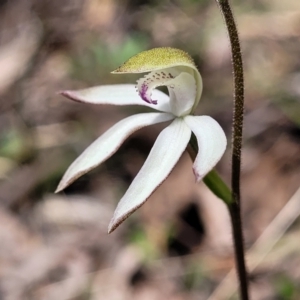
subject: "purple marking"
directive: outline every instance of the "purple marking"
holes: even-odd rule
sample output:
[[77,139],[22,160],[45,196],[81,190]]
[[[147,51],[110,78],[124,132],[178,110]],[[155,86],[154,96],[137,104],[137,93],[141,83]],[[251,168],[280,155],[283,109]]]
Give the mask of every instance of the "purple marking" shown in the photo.
[[139,94],[142,99],[146,102],[150,104],[157,104],[157,100],[153,100],[150,98],[148,98],[146,92],[147,94],[148,87],[144,82],[141,87],[141,91],[139,91]]

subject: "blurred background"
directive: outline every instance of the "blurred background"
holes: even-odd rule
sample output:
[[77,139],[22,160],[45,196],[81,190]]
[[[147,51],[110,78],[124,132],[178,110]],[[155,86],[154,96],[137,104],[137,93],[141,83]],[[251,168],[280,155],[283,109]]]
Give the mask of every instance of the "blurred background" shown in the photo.
[[[84,300],[91,299],[127,300],[235,299],[235,278],[225,277],[234,266],[229,219],[224,205],[202,184],[195,184],[189,156],[185,153],[169,177],[142,207],[128,219],[112,235],[107,235],[107,227],[117,203],[142,165],[163,125],[148,127],[133,134],[114,156],[95,170],[78,180],[62,193],[54,195],[54,190],[67,167],[90,143],[113,124],[127,115],[147,110],[140,107],[93,106],[73,102],[58,95],[58,91],[66,89],[79,89],[96,85],[120,83],[134,83],[139,76],[109,74],[133,54],[155,47],[166,46],[181,48],[192,55],[203,77],[204,89],[197,113],[214,117],[224,129],[230,142],[232,110],[232,73],[228,40],[221,16],[214,0],[131,0],[0,0],[0,299],[64,299]],[[246,88],[245,127],[242,180],[243,210],[246,246],[251,274],[251,299],[300,299],[300,220],[300,193],[296,194],[300,181],[300,2],[296,0],[257,0],[241,1],[236,0],[232,2],[240,34],[244,59]],[[226,182],[230,184],[230,147],[216,167]]]

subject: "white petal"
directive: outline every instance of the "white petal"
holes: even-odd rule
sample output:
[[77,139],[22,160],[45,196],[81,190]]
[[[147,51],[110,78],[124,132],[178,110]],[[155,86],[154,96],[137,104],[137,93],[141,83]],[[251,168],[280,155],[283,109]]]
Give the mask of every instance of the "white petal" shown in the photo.
[[170,103],[171,109],[173,114],[177,116],[182,116],[190,113],[195,102],[196,94],[196,83],[195,78],[191,75],[185,72],[181,72],[179,75],[168,83],[168,87],[170,98]]
[[57,192],[61,191],[81,176],[99,165],[104,161],[114,154],[126,138],[131,134],[141,128],[150,125],[166,121],[172,120],[175,116],[165,113],[142,113],[144,114],[139,114],[128,117],[120,121],[112,127],[96,140],[73,162],[64,175],[56,191]]
[[178,76],[180,72],[177,71],[176,68],[168,68],[160,70],[151,72],[138,80],[137,83],[137,89],[141,98],[147,103],[153,104],[157,104],[159,102],[158,101],[152,93],[155,88],[159,86],[167,85],[169,81]]
[[97,86],[81,90],[73,91],[62,91],[61,94],[66,97],[73,100],[80,102],[95,104],[127,105],[141,105],[153,108],[153,109],[165,112],[171,112],[169,104],[169,96],[158,90],[153,90],[153,95],[158,101],[158,105],[147,103],[141,99],[136,89],[136,86],[132,84],[118,84],[116,85],[109,85]]
[[159,99],[155,99],[155,95],[152,95],[153,89],[159,86],[167,86],[169,91],[170,99],[170,103],[171,109],[173,114],[177,116],[181,116],[189,113],[194,105],[196,98],[196,81],[193,75],[186,72],[187,67],[172,67],[174,68],[169,68],[151,72],[142,78],[137,81],[137,88],[140,96],[146,103],[153,104],[159,104]]
[[183,153],[190,139],[191,131],[182,119],[175,119],[171,124],[160,133],[148,157],[140,171],[135,178],[118,205],[109,226],[108,231],[110,233],[132,213],[144,203],[158,186],[165,180]]
[[221,158],[226,148],[227,140],[224,132],[220,125],[212,118],[208,116],[185,116],[184,120],[196,136],[199,150],[194,163],[193,169],[197,182],[201,180],[217,163]]

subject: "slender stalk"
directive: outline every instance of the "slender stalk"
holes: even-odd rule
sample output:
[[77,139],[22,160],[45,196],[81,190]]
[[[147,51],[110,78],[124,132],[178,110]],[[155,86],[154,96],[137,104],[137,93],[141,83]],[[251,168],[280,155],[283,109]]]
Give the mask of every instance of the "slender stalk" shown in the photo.
[[241,200],[240,189],[241,155],[242,146],[243,126],[244,102],[244,84],[243,65],[239,38],[237,29],[230,5],[228,0],[216,0],[221,10],[221,12],[224,18],[230,41],[232,56],[232,60],[234,79],[234,109],[232,135],[232,173],[231,182],[233,202],[228,206],[230,212],[235,250],[235,256],[238,273],[240,284],[240,289],[241,299],[245,300],[249,300],[248,283],[248,279],[245,261],[245,254],[243,238],[242,224],[240,198]]
[[241,299],[245,300],[249,300],[248,281],[248,277],[246,265],[245,260],[245,255],[243,235],[242,226],[242,220],[240,210],[240,205],[236,203],[232,204],[234,205],[229,206],[233,235],[234,239],[235,257],[240,284],[240,291]]

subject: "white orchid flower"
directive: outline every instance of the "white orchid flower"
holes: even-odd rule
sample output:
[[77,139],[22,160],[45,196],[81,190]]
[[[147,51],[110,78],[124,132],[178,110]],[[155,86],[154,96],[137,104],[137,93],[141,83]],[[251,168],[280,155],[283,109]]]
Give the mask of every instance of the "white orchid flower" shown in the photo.
[[[224,132],[218,123],[212,118],[208,116],[193,116],[192,114],[199,102],[202,91],[202,79],[191,57],[184,51],[172,48],[157,48],[142,52],[131,58],[112,73],[149,73],[137,81],[137,86],[129,84],[99,86],[77,91],[65,91],[61,94],[75,101],[94,104],[129,105],[142,105],[153,108],[159,112],[142,113],[130,116],[118,122],[95,141],[73,162],[64,175],[56,191],[59,192],[68,186],[79,177],[96,167],[113,155],[128,136],[142,127],[173,120],[159,135],[147,159],[139,172],[118,204],[108,228],[109,234],[147,200],[157,187],[167,178],[189,143],[192,131],[196,135],[199,151],[192,167],[197,181],[200,181],[216,164],[222,156],[225,150],[227,141]],[[159,86],[166,86],[169,92],[169,96],[155,89]]]

